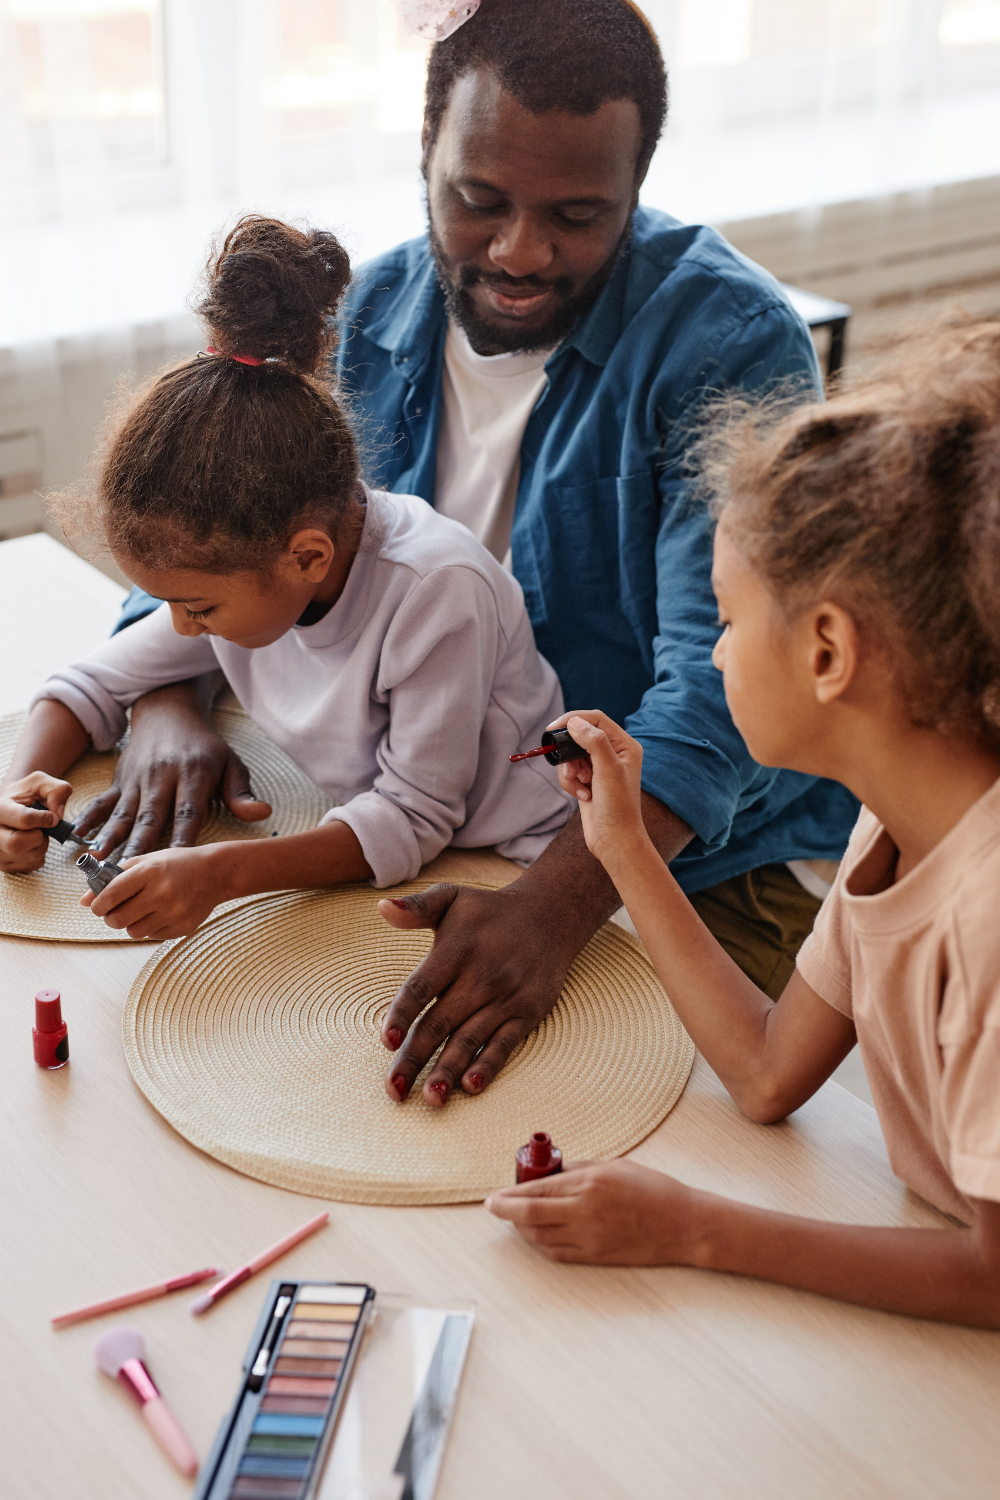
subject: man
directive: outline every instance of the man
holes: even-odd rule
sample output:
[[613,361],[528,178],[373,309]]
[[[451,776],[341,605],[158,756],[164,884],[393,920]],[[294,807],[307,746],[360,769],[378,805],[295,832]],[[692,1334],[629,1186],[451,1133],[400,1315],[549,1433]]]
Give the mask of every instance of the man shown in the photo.
[[[732,724],[710,656],[718,631],[710,581],[710,536],[687,472],[699,406],[713,390],[761,391],[792,380],[813,390],[819,377],[811,340],[772,280],[712,233],[637,207],[638,193],[665,117],[667,83],[654,34],[627,0],[484,0],[475,16],[431,52],[423,137],[430,233],[363,267],[346,309],[338,366],[372,456],[369,478],[396,491],[414,493],[468,525],[510,566],[523,587],[539,647],[559,673],[568,707],[604,709],[644,745],[644,815],[653,841],[713,931],[756,982],[779,994],[819,904],[791,875],[786,862],[840,857],[858,806],[842,787],[754,764]],[[436,928],[433,950],[401,988],[384,1020],[382,1039],[394,1053],[386,1090],[401,1099],[437,1047],[444,1046],[423,1087],[427,1101],[442,1106],[455,1088],[480,1093],[554,1003],[575,955],[620,902],[587,850],[575,815],[532,868],[500,893],[440,885],[385,913],[398,925]],[[128,852],[148,848],[176,793],[175,843],[191,842],[217,781],[235,811],[255,812],[244,775],[200,721],[187,686],[165,705],[141,703],[120,781],[121,800],[101,847],[135,825]]]

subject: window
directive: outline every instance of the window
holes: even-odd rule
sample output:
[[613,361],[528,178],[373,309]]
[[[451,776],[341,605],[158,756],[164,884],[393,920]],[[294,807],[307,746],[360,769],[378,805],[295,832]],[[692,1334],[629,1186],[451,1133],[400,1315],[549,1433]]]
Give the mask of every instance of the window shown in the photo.
[[162,71],[162,20],[157,0],[7,0],[6,13],[3,74],[0,78],[0,96],[6,118],[0,171],[7,180],[26,181],[108,167],[141,165],[162,160],[165,152],[165,119]]

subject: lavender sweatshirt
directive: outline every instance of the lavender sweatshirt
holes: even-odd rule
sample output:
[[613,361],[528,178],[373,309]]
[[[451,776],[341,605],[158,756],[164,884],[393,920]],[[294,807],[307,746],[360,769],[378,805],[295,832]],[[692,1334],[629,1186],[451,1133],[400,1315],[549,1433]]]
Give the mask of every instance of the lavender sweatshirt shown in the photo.
[[98,751],[113,748],[126,729],[125,708],[154,688],[220,668],[248,714],[337,804],[322,821],[343,820],[355,831],[379,888],[411,878],[449,843],[462,847],[492,846],[521,864],[533,861],[564,823],[572,805],[544,760],[510,765],[509,755],[537,744],[546,724],[563,711],[562,695],[554,671],[536,650],[520,587],[466,528],[439,515],[419,498],[370,491],[362,539],[343,593],[319,623],[293,629],[269,647],[248,650],[215,636],[184,637],[173,631],[169,609],[161,609],[115,636],[85,659],[51,676],[36,696],[63,702],[83,724]]

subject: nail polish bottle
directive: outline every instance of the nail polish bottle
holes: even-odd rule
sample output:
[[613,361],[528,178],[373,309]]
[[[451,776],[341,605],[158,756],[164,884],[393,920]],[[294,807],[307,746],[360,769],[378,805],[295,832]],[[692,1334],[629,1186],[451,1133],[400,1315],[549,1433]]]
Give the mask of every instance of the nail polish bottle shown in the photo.
[[88,852],[83,854],[77,859],[76,864],[85,874],[88,884],[95,895],[99,895],[104,888],[117,876],[123,873],[122,868],[108,861],[99,862],[93,855]]
[[535,1132],[527,1143],[519,1149],[516,1155],[516,1182],[521,1183],[562,1172],[562,1151],[553,1146],[548,1132]]
[[35,997],[36,1021],[32,1031],[34,1059],[39,1066],[51,1070],[59,1069],[69,1062],[68,1029],[62,1018],[60,992],[53,988],[38,991]]

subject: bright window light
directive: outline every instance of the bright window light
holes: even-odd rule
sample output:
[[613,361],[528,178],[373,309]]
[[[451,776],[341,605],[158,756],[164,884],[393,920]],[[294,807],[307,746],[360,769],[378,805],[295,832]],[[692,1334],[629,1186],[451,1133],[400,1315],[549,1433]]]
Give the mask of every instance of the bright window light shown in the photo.
[[942,45],[949,47],[1000,45],[1000,0],[947,0],[940,20],[939,35]]

